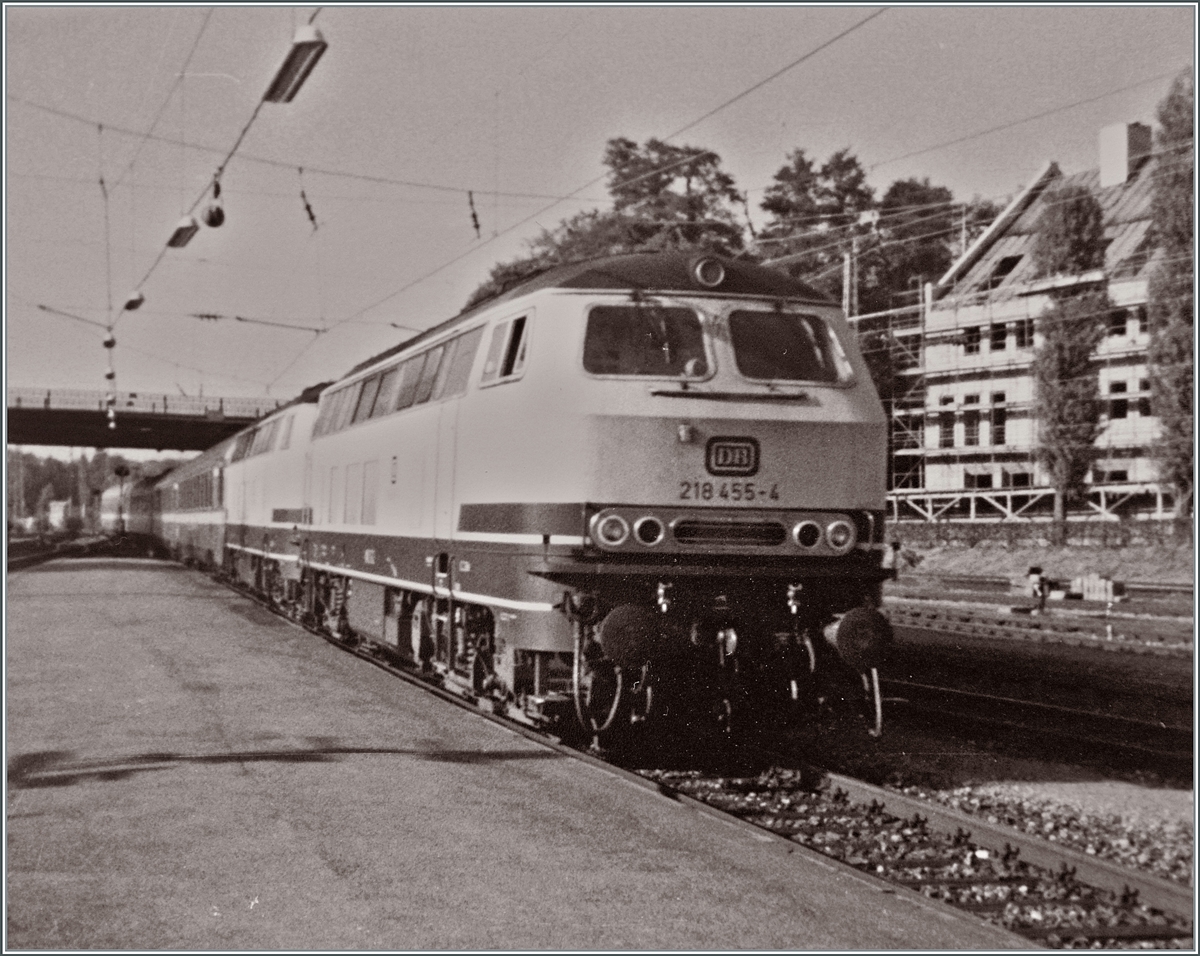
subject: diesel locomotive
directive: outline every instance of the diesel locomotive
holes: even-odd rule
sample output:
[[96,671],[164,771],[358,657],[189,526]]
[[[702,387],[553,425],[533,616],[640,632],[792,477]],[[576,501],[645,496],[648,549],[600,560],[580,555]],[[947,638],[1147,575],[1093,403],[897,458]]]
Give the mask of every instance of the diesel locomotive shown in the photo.
[[555,731],[598,737],[665,720],[709,721],[728,729],[803,712],[812,702],[821,668],[833,665],[858,676],[874,733],[881,721],[877,668],[891,629],[878,609],[883,580],[886,422],[854,335],[837,307],[812,287],[769,268],[711,255],[648,252],[553,267],[324,383],[156,482],[152,534],[177,557],[220,569],[298,620],[401,660],[483,705]]

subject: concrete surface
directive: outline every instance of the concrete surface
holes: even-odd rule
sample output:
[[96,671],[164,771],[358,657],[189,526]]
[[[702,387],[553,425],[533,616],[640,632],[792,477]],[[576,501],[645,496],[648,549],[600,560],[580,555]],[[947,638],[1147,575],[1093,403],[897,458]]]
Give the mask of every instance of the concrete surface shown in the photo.
[[782,854],[740,828],[721,824],[602,770],[568,759],[358,661],[192,571],[149,560],[57,560],[8,577],[8,896],[6,949],[990,949],[1020,945],[1016,937],[880,886],[801,850]]

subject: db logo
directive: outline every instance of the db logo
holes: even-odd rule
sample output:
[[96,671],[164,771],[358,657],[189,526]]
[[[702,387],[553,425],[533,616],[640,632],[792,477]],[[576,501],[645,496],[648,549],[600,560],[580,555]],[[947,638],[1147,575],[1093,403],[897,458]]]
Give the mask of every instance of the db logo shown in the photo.
[[758,472],[760,457],[759,443],[754,438],[738,438],[714,437],[709,440],[706,447],[706,467],[708,472],[715,476],[753,476]]

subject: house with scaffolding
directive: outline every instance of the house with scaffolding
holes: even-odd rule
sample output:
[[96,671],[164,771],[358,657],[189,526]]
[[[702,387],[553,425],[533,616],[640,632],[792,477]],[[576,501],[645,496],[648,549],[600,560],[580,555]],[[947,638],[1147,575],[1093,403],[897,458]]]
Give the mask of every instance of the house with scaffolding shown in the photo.
[[[1100,133],[1100,168],[1066,176],[1051,162],[1021,192],[936,283],[926,286],[923,304],[908,312],[858,319],[860,331],[888,341],[898,386],[892,400],[890,519],[894,521],[992,521],[1046,520],[1051,516],[1054,493],[1047,473],[1036,460],[1037,428],[1032,360],[1042,340],[1038,321],[1055,290],[1104,286],[1116,309],[1106,318],[1106,335],[1096,352],[1103,412],[1095,462],[1089,476],[1085,509],[1070,516],[1102,519],[1168,517],[1173,509],[1169,488],[1160,483],[1151,450],[1158,424],[1151,413],[1147,353],[1149,334],[1146,306],[1155,253],[1149,235],[1154,164],[1149,127],[1136,123],[1108,127]],[[1039,217],[1058,187],[1069,184],[1084,186],[1099,200],[1105,216],[1105,267],[1082,275],[1037,277],[1032,252]]]

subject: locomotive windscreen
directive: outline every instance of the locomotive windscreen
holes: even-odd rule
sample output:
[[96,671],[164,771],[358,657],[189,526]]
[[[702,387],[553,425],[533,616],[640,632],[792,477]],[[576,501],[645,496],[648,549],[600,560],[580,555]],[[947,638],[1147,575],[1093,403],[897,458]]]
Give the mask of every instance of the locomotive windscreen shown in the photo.
[[589,313],[584,350],[584,368],[592,374],[658,376],[700,375],[708,367],[699,317],[691,309],[638,304],[627,306],[597,306]]
[[760,379],[835,383],[849,375],[849,367],[825,323],[816,316],[775,312],[734,311],[729,317],[730,333],[739,372],[748,378]]

